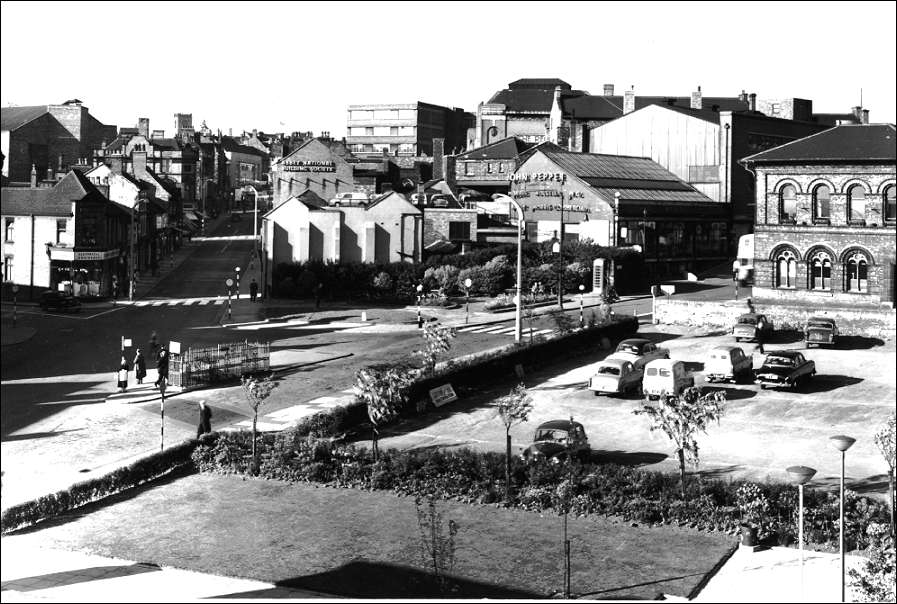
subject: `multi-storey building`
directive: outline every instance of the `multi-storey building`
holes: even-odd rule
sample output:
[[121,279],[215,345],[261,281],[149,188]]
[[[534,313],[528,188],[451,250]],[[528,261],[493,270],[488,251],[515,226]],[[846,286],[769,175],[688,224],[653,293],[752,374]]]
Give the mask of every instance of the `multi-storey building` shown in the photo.
[[474,122],[474,115],[458,108],[449,108],[422,102],[407,104],[350,105],[348,109],[348,128],[346,142],[351,152],[358,156],[387,154],[394,156],[433,156],[433,138],[445,139],[445,148],[460,150],[466,145],[467,130]]

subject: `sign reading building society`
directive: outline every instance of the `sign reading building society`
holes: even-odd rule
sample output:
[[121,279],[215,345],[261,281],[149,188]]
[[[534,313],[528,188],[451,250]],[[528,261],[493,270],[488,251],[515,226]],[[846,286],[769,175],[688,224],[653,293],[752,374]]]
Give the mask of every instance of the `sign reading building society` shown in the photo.
[[435,407],[438,407],[444,404],[457,400],[457,396],[450,384],[445,384],[445,385],[429,390],[430,397]]
[[284,171],[293,172],[336,172],[335,162],[327,160],[316,161],[314,160],[296,160],[283,162],[282,167]]

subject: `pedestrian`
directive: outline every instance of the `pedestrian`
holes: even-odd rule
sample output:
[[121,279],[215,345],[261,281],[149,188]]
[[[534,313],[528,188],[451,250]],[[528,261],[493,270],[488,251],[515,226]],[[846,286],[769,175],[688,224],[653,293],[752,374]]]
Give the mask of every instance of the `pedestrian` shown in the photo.
[[255,303],[257,298],[258,290],[258,285],[255,279],[253,278],[249,286],[251,303]]
[[117,276],[113,275],[112,280],[112,288],[113,304],[115,304],[117,300],[119,293],[119,287],[118,280]]
[[164,378],[167,384],[169,369],[169,357],[167,352],[163,346],[159,353],[159,357],[157,363],[158,377],[154,387],[158,388]]
[[748,308],[748,312],[753,314],[755,312],[755,308],[753,304],[752,300],[750,297],[746,299],[746,303]]
[[137,384],[142,384],[147,373],[146,368],[146,361],[140,349],[138,347],[133,361],[133,365]]
[[764,349],[764,342],[766,326],[765,322],[762,316],[758,320],[756,327],[757,333],[756,338],[758,346],[757,347],[761,354],[765,354]]
[[203,434],[211,432],[211,421],[212,413],[211,408],[207,406],[205,401],[203,400],[199,402],[199,420],[197,430],[197,438],[203,435]]
[[316,310],[320,310],[321,296],[322,296],[323,284],[319,282],[315,288],[315,306]]
[[122,355],[120,364],[117,375],[118,385],[119,392],[124,393],[127,387],[128,381],[128,375],[129,367],[128,362],[124,355]]
[[149,342],[149,346],[151,354],[154,360],[158,362],[159,356],[159,346],[157,332],[153,331],[150,337]]

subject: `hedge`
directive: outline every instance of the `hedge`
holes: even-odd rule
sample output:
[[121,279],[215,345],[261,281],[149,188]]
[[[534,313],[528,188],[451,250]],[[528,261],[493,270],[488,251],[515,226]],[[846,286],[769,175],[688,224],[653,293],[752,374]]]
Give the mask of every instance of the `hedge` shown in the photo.
[[[505,453],[473,451],[469,449],[404,451],[381,449],[379,461],[374,462],[369,450],[303,435],[295,428],[283,432],[259,434],[260,478],[323,484],[333,487],[391,491],[402,496],[428,496],[474,504],[498,504],[503,498]],[[513,498],[501,505],[526,511],[559,513],[556,495],[558,484],[569,478],[574,488],[568,504],[570,513],[580,517],[608,516],[653,526],[674,524],[709,531],[737,532],[742,520],[735,493],[747,481],[695,478],[688,481],[688,499],[682,500],[677,475],[613,464],[539,462],[527,464],[516,457],[512,461]],[[193,462],[200,472],[227,474],[250,474],[250,433],[223,433],[200,444],[193,453]],[[796,494],[793,485],[765,482],[757,486],[769,504],[760,531],[765,541],[785,545],[796,539]],[[805,491],[805,534],[809,542],[836,549],[838,538],[838,497],[836,492],[809,489]],[[848,491],[845,508],[846,539],[849,548],[868,546],[865,528],[872,522],[888,522],[887,505]],[[497,434],[503,427],[497,423]]]
[[210,436],[205,436],[200,439],[191,439],[140,459],[127,466],[120,467],[104,475],[74,484],[66,489],[26,502],[12,506],[3,512],[0,522],[3,534],[70,511],[89,503],[95,502],[160,477],[180,468],[191,467],[191,455],[195,447]]

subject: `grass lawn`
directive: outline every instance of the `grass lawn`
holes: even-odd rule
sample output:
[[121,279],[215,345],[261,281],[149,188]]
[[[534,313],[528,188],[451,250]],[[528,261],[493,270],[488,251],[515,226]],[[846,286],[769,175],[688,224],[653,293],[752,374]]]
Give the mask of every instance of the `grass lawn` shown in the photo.
[[[413,500],[384,492],[369,492],[209,475],[195,475],[156,484],[131,497],[68,517],[22,537],[37,540],[49,547],[84,550],[97,554],[235,577],[244,577],[350,597],[439,597],[422,562],[420,537]],[[730,537],[670,527],[638,528],[601,519],[570,518],[572,590],[576,595],[599,599],[641,599],[654,597],[660,592],[687,597],[736,542]],[[454,597],[547,598],[563,589],[563,521],[561,517],[450,502],[437,503],[446,523],[450,518],[458,523]]]

